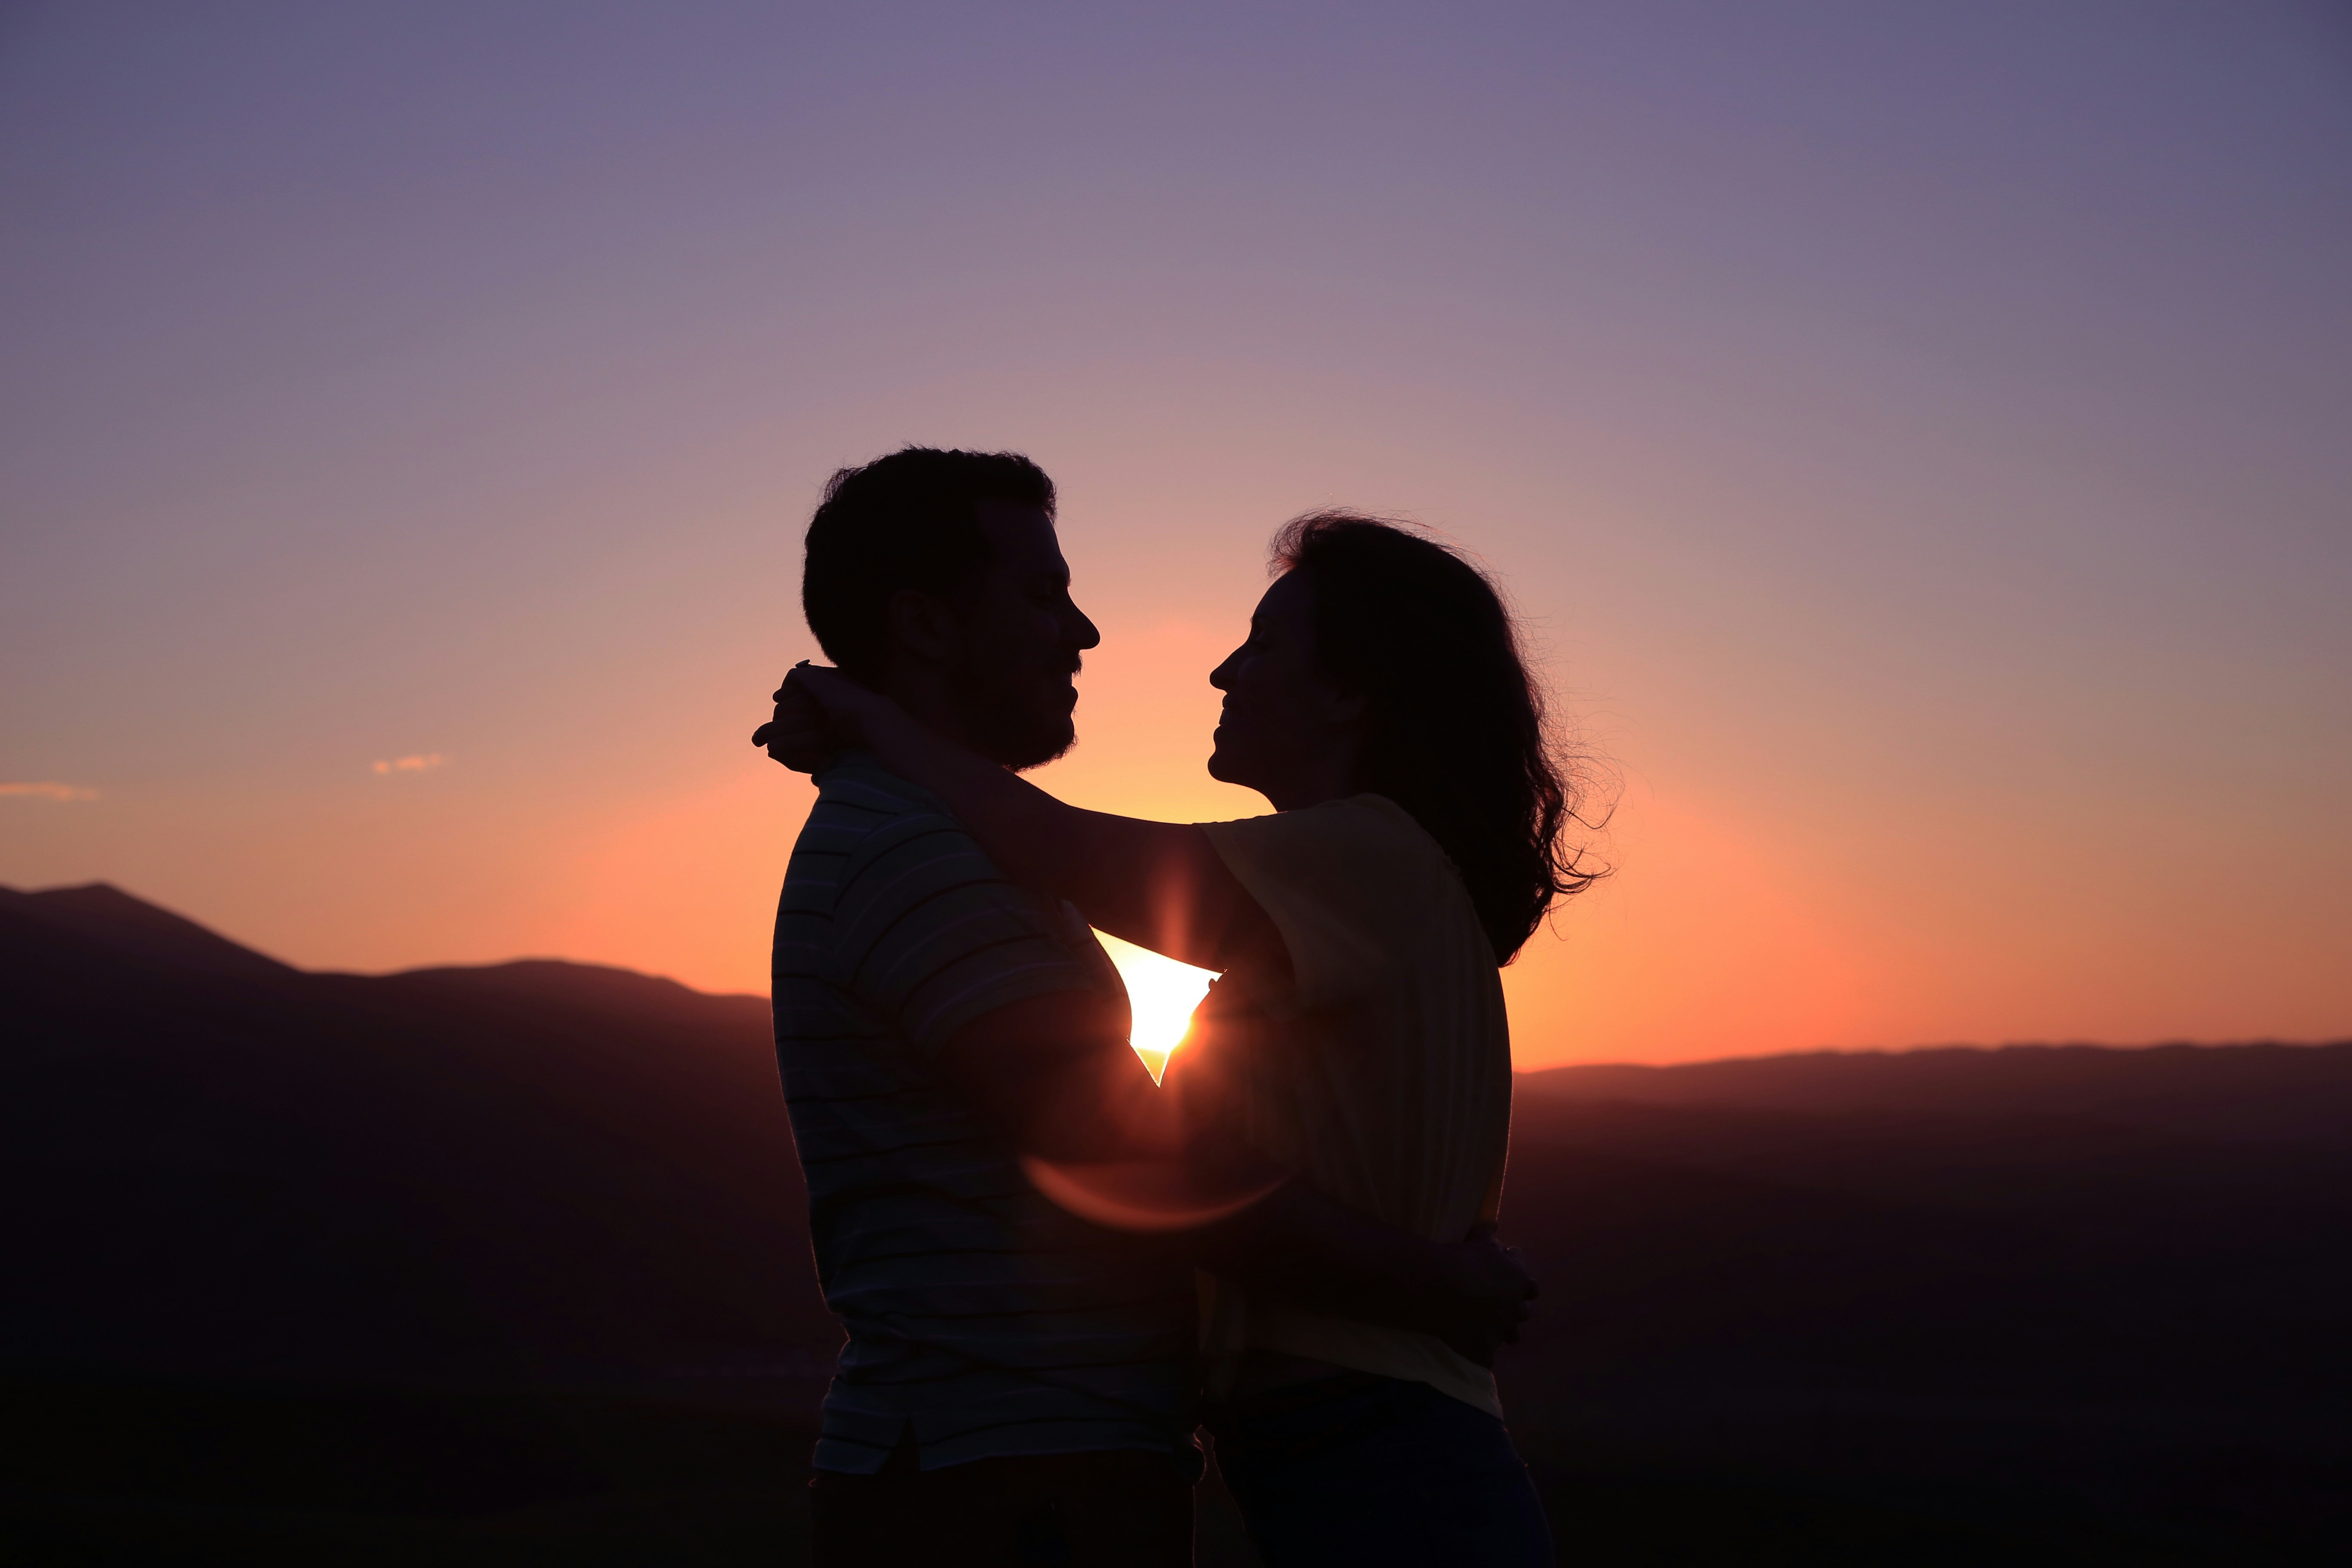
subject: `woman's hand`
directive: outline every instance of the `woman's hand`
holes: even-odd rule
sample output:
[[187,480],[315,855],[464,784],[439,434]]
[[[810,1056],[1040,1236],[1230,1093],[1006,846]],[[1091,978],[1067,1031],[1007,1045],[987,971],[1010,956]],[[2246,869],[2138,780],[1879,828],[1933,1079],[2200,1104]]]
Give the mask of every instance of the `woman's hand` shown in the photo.
[[755,731],[751,743],[765,748],[772,759],[796,772],[814,773],[839,752],[865,741],[857,721],[860,714],[888,701],[837,670],[812,666],[804,662],[792,669],[773,696],[774,710],[771,721]]
[[804,660],[791,668],[775,697],[781,702],[790,691],[803,693],[818,704],[834,722],[861,740],[861,721],[872,715],[898,711],[896,702],[835,668],[818,666]]

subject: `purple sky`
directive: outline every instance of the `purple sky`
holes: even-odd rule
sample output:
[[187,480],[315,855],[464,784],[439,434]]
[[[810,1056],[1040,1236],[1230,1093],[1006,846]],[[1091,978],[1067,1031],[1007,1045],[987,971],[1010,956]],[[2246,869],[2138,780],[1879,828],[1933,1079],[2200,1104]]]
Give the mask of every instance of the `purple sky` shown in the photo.
[[1201,775],[1213,665],[1259,591],[1265,537],[1293,511],[1345,501],[1444,527],[1506,578],[1620,805],[1599,852],[1621,868],[1510,973],[1523,1063],[1969,1039],[2348,1035],[2352,1024],[2352,21],[2340,5],[1515,5],[1502,6],[16,5],[0,14],[0,782],[65,787],[0,794],[0,881],[24,887],[104,877],[301,963],[372,968],[556,952],[758,990],[776,880],[808,795],[742,743],[778,671],[812,649],[796,615],[797,535],[824,474],[909,440],[1027,449],[1058,477],[1079,595],[1109,639],[1082,685],[1082,747],[1040,780],[1089,804],[1182,817],[1262,808]]

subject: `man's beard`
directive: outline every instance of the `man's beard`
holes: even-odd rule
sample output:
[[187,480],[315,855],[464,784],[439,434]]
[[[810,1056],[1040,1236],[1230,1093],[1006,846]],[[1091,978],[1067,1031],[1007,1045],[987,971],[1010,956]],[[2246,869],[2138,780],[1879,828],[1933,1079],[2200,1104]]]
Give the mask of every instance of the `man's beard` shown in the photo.
[[955,706],[974,744],[988,758],[1016,772],[1029,771],[1065,755],[1076,743],[1074,725],[1068,710],[1043,710],[1037,703],[1036,679],[995,664],[968,663],[959,668],[953,678]]

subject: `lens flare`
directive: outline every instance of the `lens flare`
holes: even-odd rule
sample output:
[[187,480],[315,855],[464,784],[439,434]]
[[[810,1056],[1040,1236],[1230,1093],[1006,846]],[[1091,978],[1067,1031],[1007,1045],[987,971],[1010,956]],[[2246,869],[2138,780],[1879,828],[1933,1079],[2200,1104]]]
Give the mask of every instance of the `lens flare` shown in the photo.
[[1281,1177],[1242,1187],[1206,1192],[1180,1164],[1158,1161],[1060,1163],[1024,1154],[1020,1164],[1034,1185],[1058,1207],[1108,1228],[1139,1234],[1158,1234],[1205,1226],[1241,1212],[1283,1185]]
[[1163,1074],[1169,1056],[1181,1045],[1190,1028],[1192,1015],[1214,977],[1211,972],[1174,961],[1108,934],[1097,933],[1127,985],[1132,1010],[1130,1044],[1157,1080]]

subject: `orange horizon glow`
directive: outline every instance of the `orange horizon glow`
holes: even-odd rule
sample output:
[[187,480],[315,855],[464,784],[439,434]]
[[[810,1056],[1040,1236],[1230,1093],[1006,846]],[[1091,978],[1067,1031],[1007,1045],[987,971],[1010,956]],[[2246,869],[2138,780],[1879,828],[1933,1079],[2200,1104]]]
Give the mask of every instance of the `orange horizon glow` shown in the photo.
[[[1916,935],[1885,926],[1829,867],[1804,864],[1754,815],[1635,779],[1621,787],[1616,814],[1592,850],[1613,874],[1558,910],[1503,974],[1517,1070],[1590,1062],[1670,1063],[1820,1050],[1903,1049],[1953,1041],[2339,1038],[2319,1007],[2269,1028],[2183,1005],[2179,987],[2139,986],[2134,1007],[2115,1008],[2112,991],[2053,993],[2032,1011],[1977,1004]],[[756,694],[714,744],[708,783],[648,795],[622,812],[555,803],[493,829],[487,839],[411,846],[397,872],[409,896],[324,922],[235,899],[224,918],[216,889],[118,874],[109,879],[302,967],[368,971],[544,956],[638,969],[714,993],[764,994],[776,885],[814,789],[748,746],[760,713]],[[1223,820],[1268,810],[1261,796],[1210,779],[1202,767],[1218,699],[1204,679],[1237,634],[1229,632],[1187,618],[1130,631],[1105,611],[1106,640],[1081,673],[1080,746],[1032,777],[1075,805],[1169,820]],[[467,771],[455,764],[397,773],[408,788],[297,834],[242,869],[247,877],[288,877],[319,858],[350,868],[374,837],[366,826],[445,811],[416,792],[460,787]],[[1134,1004],[1136,1051],[1158,1078],[1211,976],[1106,936]],[[449,903],[434,891],[437,882],[497,889],[497,897]],[[1965,931],[1946,931],[1944,951],[1967,952]]]

